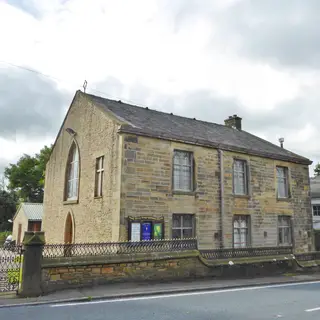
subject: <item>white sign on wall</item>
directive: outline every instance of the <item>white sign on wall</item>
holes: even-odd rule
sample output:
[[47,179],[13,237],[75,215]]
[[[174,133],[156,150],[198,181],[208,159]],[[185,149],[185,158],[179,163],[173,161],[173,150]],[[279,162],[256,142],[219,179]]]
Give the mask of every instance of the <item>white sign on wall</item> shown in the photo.
[[131,241],[140,241],[141,236],[141,232],[140,223],[131,223]]

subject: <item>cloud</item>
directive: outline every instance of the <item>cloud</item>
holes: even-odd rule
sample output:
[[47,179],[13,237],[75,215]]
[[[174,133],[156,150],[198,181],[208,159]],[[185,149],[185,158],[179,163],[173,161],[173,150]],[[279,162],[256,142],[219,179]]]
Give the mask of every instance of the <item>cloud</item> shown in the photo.
[[[0,136],[13,139],[15,132],[18,137],[6,156],[6,161],[13,161],[25,151],[25,133],[30,134],[29,141],[35,141],[46,132],[53,140],[75,91],[81,87],[85,78],[88,82],[87,92],[160,110],[220,123],[228,116],[236,113],[243,118],[243,128],[276,143],[280,135],[285,137],[285,147],[314,159],[320,159],[320,148],[315,144],[320,134],[317,125],[320,77],[318,55],[318,26],[315,21],[320,2],[313,0],[304,1],[246,0],[135,0],[96,0],[91,3],[86,0],[8,0],[4,2],[0,2],[0,29],[7,30],[2,37],[1,59],[19,65],[23,65],[60,79],[59,86],[45,78],[8,69],[0,69],[0,85],[5,84],[5,102],[0,101],[0,111],[5,103],[7,122],[0,118]],[[0,150],[9,143],[0,140]],[[38,145],[32,144],[32,152],[37,152]],[[8,124],[14,113],[16,122]],[[25,110],[20,109],[20,105],[29,107]],[[16,106],[10,112],[9,104]]]
[[45,15],[50,14],[51,14],[56,11],[59,10],[63,9],[63,5],[64,5],[70,0],[52,0],[48,1],[40,0],[6,0],[7,4],[16,8],[32,16],[37,19],[42,19]]
[[218,49],[226,53],[236,52],[246,59],[254,59],[277,67],[300,68],[320,68],[320,27],[318,20],[320,9],[320,1],[316,0],[233,0],[216,1],[206,0],[202,1],[190,0],[180,0],[173,3],[164,0],[162,8],[170,12],[166,15],[171,19],[173,28],[177,32],[184,29],[189,25],[196,25],[200,21],[210,23],[211,35],[211,40],[207,47],[214,51]]
[[316,0],[244,0],[236,2],[233,6],[226,9],[223,14],[217,17],[219,26],[221,42],[230,44],[244,57],[257,59],[278,67],[283,66],[291,68],[320,68],[320,26],[319,21],[320,1]]
[[64,111],[72,99],[72,95],[64,90],[58,89],[57,85],[53,81],[34,73],[14,68],[0,68],[0,94],[1,98],[0,103],[0,137],[8,139],[16,139],[18,135],[27,136],[31,139],[43,138],[43,136],[51,136],[55,134],[59,128]]
[[36,6],[34,4],[32,0],[6,0],[9,5],[16,7],[25,12],[35,17],[36,18],[40,17],[40,13]]
[[0,185],[1,187],[1,183],[4,175],[4,170],[5,168],[8,164],[5,160],[0,158]]

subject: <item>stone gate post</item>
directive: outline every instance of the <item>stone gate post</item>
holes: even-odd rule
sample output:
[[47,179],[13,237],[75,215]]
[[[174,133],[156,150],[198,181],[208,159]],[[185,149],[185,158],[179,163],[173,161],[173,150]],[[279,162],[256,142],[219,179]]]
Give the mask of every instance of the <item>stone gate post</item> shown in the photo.
[[22,281],[21,286],[19,292],[19,296],[26,297],[36,297],[42,295],[41,282],[41,272],[42,254],[43,246],[45,243],[45,239],[44,232],[25,232],[23,242],[24,249],[24,253],[22,275]]

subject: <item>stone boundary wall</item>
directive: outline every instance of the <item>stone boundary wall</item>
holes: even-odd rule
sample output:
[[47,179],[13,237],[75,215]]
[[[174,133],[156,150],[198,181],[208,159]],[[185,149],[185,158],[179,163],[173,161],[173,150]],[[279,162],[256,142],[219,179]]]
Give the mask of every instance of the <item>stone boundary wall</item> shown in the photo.
[[233,259],[230,266],[229,260],[209,261],[200,256],[199,251],[195,251],[160,253],[155,253],[114,256],[58,258],[54,259],[43,259],[42,263],[41,286],[43,294],[66,289],[86,287],[117,282],[142,282],[146,281],[149,283],[167,281],[187,280],[201,278],[236,278],[278,275],[294,270],[294,259],[283,256],[267,257],[243,258]]

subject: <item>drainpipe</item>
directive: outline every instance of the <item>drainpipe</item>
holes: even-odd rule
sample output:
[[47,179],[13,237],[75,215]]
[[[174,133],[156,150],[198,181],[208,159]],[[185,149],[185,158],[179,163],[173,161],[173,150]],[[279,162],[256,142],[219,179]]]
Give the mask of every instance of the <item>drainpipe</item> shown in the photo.
[[220,234],[220,248],[224,248],[224,230],[223,226],[224,216],[224,168],[223,155],[223,151],[220,149],[218,149],[219,156],[220,176]]

